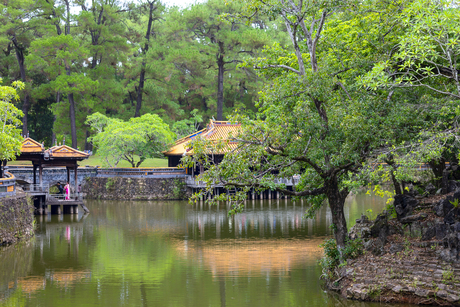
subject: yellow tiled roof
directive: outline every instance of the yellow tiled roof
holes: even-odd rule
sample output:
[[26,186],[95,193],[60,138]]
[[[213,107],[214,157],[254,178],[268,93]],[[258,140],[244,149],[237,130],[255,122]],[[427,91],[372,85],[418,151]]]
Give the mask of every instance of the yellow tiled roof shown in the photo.
[[90,156],[87,153],[77,150],[66,145],[61,145],[59,146],[54,146],[47,150],[50,153],[50,157],[57,158],[87,158]]
[[31,138],[28,137],[24,139],[24,140],[22,143],[21,150],[19,151],[26,153],[42,153],[44,150],[44,148],[42,144],[36,141]]
[[[230,121],[218,121],[210,120],[210,122],[205,129],[203,129],[195,133],[178,140],[175,143],[169,150],[163,152],[166,156],[175,155],[182,155],[186,152],[187,156],[193,153],[190,149],[187,153],[186,148],[191,141],[198,136],[206,139],[211,141],[228,140],[231,134],[233,137],[236,136],[241,128],[241,124],[229,122]],[[214,152],[214,154],[223,154],[227,152],[236,148],[238,143],[231,140],[228,145],[222,152]]]

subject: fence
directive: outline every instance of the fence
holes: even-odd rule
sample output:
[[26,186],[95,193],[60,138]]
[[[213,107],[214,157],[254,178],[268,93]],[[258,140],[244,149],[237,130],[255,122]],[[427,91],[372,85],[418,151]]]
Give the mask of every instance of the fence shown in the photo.
[[185,169],[175,168],[98,168],[96,177],[119,177],[142,178],[164,178],[185,177],[186,173]]
[[[294,186],[298,184],[300,179],[300,176],[296,175],[295,176],[287,178],[278,178],[274,179],[274,183],[279,184],[284,184],[287,186]],[[206,185],[204,181],[202,181],[198,180],[191,176],[186,176],[185,178],[185,182],[187,186],[195,188],[204,188]],[[217,188],[218,187],[223,187],[223,185],[221,184],[213,184],[212,186]]]

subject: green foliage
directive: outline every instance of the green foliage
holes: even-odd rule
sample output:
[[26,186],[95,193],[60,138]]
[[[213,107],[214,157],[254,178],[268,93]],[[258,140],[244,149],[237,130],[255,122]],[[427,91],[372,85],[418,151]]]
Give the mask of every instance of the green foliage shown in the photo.
[[344,249],[340,252],[334,239],[330,239],[323,241],[325,242],[319,246],[323,248],[324,256],[320,260],[320,264],[322,268],[324,276],[330,280],[337,274],[336,269],[339,265],[348,259],[354,259],[358,257],[363,254],[363,243],[361,239],[351,240],[347,241]]
[[456,208],[458,208],[459,204],[459,199],[456,199],[452,201],[448,201]]
[[170,130],[168,125],[164,123],[158,115],[152,114],[146,114],[137,118],[132,118],[127,122],[117,119],[112,119],[99,113],[95,113],[87,117],[86,123],[91,126],[96,135],[90,140],[98,150],[98,155],[103,156],[109,166],[116,166],[121,159],[129,162],[134,167],[139,167],[144,160],[148,158],[159,157],[168,144],[172,143],[175,136]]
[[172,191],[173,195],[175,199],[183,199],[184,195],[184,194],[183,190],[186,185],[184,181],[180,179],[174,179],[174,185]]
[[[10,86],[0,86],[0,156],[0,160],[14,160],[17,154],[19,153],[22,141],[21,132],[17,127],[21,125],[21,121],[17,118],[23,115],[23,114],[14,104],[19,98],[17,91],[24,88],[24,84],[19,81],[15,81],[10,88]],[[2,81],[0,77],[0,85]]]
[[443,270],[442,275],[442,282],[445,284],[456,282],[456,280],[457,280],[453,270],[451,269],[445,269],[447,270]]
[[114,186],[116,182],[116,179],[114,178],[107,178],[107,180],[105,186],[107,191],[111,190]]

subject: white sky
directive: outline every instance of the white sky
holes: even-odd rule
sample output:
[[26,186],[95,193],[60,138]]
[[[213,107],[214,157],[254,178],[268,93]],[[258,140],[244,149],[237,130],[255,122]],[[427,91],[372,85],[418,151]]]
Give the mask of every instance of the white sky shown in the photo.
[[163,4],[164,3],[167,5],[173,6],[174,5],[181,7],[185,7],[192,4],[199,2],[203,2],[206,0],[163,0]]

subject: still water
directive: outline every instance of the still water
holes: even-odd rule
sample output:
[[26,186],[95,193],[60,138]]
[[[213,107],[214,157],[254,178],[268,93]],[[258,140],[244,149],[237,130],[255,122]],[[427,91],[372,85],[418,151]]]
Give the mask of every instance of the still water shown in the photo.
[[[307,220],[303,217],[308,204],[286,200],[247,201],[245,212],[228,218],[226,204],[210,207],[206,204],[191,206],[184,202],[139,202],[89,201],[85,203],[91,212],[87,215],[43,216],[37,217],[36,237],[29,242],[0,249],[0,306],[241,306],[379,306],[374,304],[343,300],[336,295],[323,290],[319,278],[321,271],[318,262],[322,252],[318,245],[331,235],[331,212],[324,207],[314,219]],[[367,195],[355,195],[347,199],[346,215],[350,224],[369,208],[378,213],[386,205],[383,199]]]

